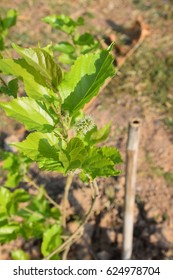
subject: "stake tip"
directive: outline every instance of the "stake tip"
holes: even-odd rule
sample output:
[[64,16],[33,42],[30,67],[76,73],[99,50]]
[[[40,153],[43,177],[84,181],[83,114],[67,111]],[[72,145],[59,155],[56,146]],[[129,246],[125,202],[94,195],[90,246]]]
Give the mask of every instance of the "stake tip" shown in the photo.
[[139,127],[140,126],[142,121],[140,120],[142,119],[136,118],[132,119],[130,122],[130,126],[137,127]]

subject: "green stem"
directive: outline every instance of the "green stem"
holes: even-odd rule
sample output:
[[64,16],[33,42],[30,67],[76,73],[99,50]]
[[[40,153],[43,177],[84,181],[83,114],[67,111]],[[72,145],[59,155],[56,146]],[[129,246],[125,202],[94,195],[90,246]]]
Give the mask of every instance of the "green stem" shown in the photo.
[[37,212],[35,212],[30,209],[26,207],[23,207],[22,209],[27,212],[33,215],[35,215],[39,216],[43,218],[45,218],[43,215]]
[[62,224],[65,229],[66,227],[66,216],[67,204],[69,191],[73,178],[73,173],[69,173],[67,177],[67,179],[65,187],[64,195],[63,204],[62,219]]
[[[88,220],[91,216],[95,206],[97,199],[99,195],[98,187],[96,181],[94,179],[94,181],[89,183],[93,184],[94,194],[90,208],[84,219],[82,223],[76,230],[62,245],[57,248],[51,253],[46,257],[45,256],[44,260],[48,260],[56,254],[61,252],[65,250],[66,248],[71,246],[74,242],[78,240],[78,239],[81,235],[83,229]],[[69,251],[69,248],[68,249]]]
[[[58,115],[61,122],[62,127],[64,136],[66,139],[68,135],[68,131],[64,122],[61,112],[61,102],[60,102],[58,110],[54,105],[53,103],[52,106],[52,107],[55,112],[56,114],[57,112],[57,116]],[[61,96],[59,95],[58,95],[59,97]]]

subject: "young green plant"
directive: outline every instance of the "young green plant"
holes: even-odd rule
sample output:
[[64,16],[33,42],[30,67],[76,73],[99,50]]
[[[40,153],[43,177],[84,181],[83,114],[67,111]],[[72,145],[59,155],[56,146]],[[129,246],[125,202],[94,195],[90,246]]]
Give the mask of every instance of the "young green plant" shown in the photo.
[[[22,48],[13,44],[13,48],[17,51],[21,58],[17,59],[0,59],[0,69],[3,73],[17,78],[23,81],[26,93],[25,97],[13,96],[10,101],[0,103],[1,108],[3,108],[8,116],[13,118],[22,123],[30,132],[26,139],[22,142],[13,144],[21,153],[32,161],[37,163],[40,168],[49,171],[55,171],[62,174],[67,177],[67,183],[65,188],[64,209],[62,209],[62,216],[64,231],[66,226],[66,200],[68,196],[68,192],[74,175],[78,174],[83,181],[88,181],[94,190],[91,206],[83,221],[74,234],[61,244],[60,238],[55,245],[53,241],[56,235],[60,235],[61,230],[56,222],[46,230],[43,237],[42,250],[43,256],[48,259],[58,257],[60,252],[70,247],[73,242],[80,236],[82,228],[91,216],[98,193],[96,178],[101,177],[116,176],[121,172],[114,167],[121,162],[121,157],[119,152],[115,147],[101,146],[96,145],[103,141],[108,137],[110,130],[110,124],[98,129],[92,118],[84,114],[82,110],[87,103],[97,94],[107,79],[114,76],[115,72],[113,64],[113,58],[110,53],[111,47],[105,50],[80,55],[75,61],[69,72],[63,72],[55,60],[49,46],[44,48]],[[44,219],[45,212],[41,214]]]

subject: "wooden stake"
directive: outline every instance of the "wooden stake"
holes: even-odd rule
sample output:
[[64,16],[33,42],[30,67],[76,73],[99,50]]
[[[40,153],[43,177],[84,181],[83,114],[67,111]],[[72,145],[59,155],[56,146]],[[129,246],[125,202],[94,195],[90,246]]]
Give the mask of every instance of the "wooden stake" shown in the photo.
[[134,210],[136,181],[137,165],[137,160],[138,148],[140,132],[141,121],[138,119],[133,119],[129,124],[128,139],[127,143],[126,158],[127,162],[126,163],[126,173],[125,194],[124,216],[123,235],[123,242],[122,259],[127,260],[125,259],[130,259],[132,254],[133,240],[133,230]]

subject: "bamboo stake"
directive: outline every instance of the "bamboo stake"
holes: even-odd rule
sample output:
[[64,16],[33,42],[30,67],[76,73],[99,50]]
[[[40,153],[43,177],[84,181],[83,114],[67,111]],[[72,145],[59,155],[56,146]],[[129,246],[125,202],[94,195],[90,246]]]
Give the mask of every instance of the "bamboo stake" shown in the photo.
[[127,145],[126,156],[127,163],[126,164],[126,173],[125,194],[124,216],[123,235],[123,240],[122,259],[127,260],[125,259],[130,259],[132,254],[133,240],[133,228],[134,212],[135,194],[137,166],[137,160],[138,148],[140,132],[141,121],[138,119],[133,119],[129,124],[129,128]]

